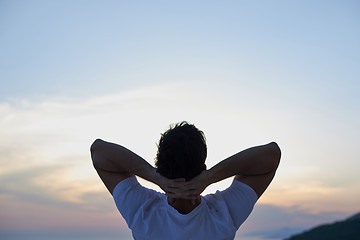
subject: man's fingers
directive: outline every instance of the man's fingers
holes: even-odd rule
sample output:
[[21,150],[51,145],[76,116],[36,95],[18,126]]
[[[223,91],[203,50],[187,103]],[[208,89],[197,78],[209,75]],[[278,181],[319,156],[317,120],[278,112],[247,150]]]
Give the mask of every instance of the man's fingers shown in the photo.
[[181,194],[190,194],[195,191],[196,191],[195,187],[191,186],[190,187],[184,186],[186,187],[183,186],[179,187],[169,187],[165,189],[163,189],[167,192],[169,192]]
[[188,182],[182,181],[176,181],[174,180],[169,183],[170,186],[179,187],[184,186],[182,187],[188,186],[192,186],[193,184]]
[[171,181],[178,182],[186,182],[186,179],[184,178],[177,178],[179,179],[174,179]]
[[175,198],[192,199],[197,197],[198,195],[196,191],[192,190],[191,191],[187,191],[181,192],[177,191],[173,192],[175,191],[169,191],[165,192],[166,196],[174,198]]
[[174,198],[184,198],[189,199],[191,196],[196,195],[197,189],[196,185],[193,182],[185,181],[185,178],[179,178],[177,179],[172,179],[162,186],[162,188],[167,194],[167,196],[170,196]]

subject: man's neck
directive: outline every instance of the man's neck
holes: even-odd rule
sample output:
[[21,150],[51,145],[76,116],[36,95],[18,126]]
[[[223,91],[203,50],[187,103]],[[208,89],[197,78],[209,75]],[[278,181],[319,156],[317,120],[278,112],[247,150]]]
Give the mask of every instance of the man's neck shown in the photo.
[[172,203],[171,204],[168,200],[169,205],[176,209],[180,214],[187,214],[189,213],[199,205],[201,201],[201,199],[200,198],[195,201],[195,204],[192,203],[191,200],[187,199],[174,199]]

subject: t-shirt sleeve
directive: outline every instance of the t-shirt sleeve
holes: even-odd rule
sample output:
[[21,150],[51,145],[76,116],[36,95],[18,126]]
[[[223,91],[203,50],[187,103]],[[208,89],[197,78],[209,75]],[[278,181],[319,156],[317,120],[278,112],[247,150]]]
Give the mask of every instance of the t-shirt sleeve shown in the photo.
[[221,192],[221,194],[228,207],[231,217],[236,228],[239,228],[241,224],[245,221],[250,214],[254,206],[258,199],[256,192],[249,186],[239,181],[234,179],[230,187],[225,190]]
[[141,213],[142,209],[151,203],[148,202],[152,200],[155,193],[155,191],[146,188],[140,185],[135,176],[126,179],[122,181],[117,184],[113,191],[113,197],[116,205],[119,211],[127,223],[130,229],[135,225],[137,220],[141,218]]

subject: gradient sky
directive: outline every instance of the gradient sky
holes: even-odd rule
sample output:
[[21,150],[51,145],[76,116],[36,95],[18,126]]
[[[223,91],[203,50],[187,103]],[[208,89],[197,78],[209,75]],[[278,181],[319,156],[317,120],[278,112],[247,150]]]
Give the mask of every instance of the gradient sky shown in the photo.
[[[87,239],[128,239],[130,233],[124,221],[117,212],[110,196],[92,168],[89,153],[89,146],[96,137],[119,143],[131,149],[153,164],[158,139],[171,123],[187,120],[205,132],[208,144],[207,166],[211,167],[224,158],[248,147],[276,140],[282,149],[282,161],[272,185],[260,200],[253,213],[237,234],[242,239],[260,239],[264,236],[278,238],[318,224],[344,218],[360,211],[359,145],[360,129],[360,5],[357,1],[170,1],[19,1],[1,0],[0,8],[0,237],[7,239],[51,238],[70,239],[75,236]],[[230,179],[209,187],[204,193],[210,193],[228,187]],[[158,190],[157,186],[141,181],[145,185]]]

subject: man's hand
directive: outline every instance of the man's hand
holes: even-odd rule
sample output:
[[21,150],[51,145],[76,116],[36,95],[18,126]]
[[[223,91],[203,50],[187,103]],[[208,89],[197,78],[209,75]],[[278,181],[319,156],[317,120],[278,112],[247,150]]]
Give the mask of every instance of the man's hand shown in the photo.
[[172,202],[174,198],[180,198],[180,195],[181,197],[183,191],[186,191],[188,185],[189,184],[185,182],[185,178],[173,179],[169,179],[165,177],[160,174],[154,169],[155,171],[154,183],[160,187],[165,193],[168,197],[170,202]]
[[164,186],[162,186],[158,184],[165,192],[169,198],[170,203],[173,198],[189,199],[194,202],[198,199],[201,193],[205,190],[207,186],[211,184],[211,181],[209,181],[209,176],[208,171],[204,170],[197,176],[189,181],[185,181],[185,179],[177,179],[171,180],[166,178],[161,180],[163,185]]

